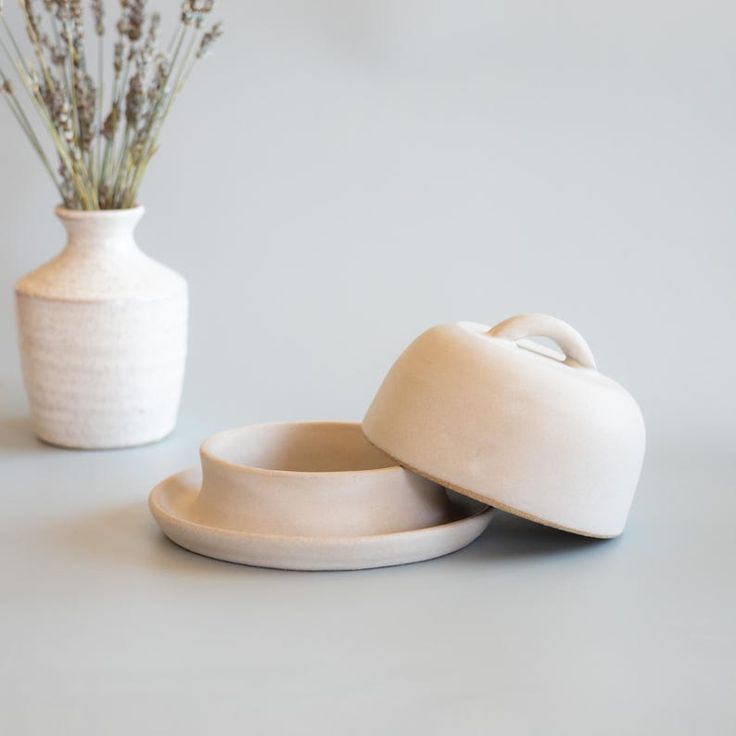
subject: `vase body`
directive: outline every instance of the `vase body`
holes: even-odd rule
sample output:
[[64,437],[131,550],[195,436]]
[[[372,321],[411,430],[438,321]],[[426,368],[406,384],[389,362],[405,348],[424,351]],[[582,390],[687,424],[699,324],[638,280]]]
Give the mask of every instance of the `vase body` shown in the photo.
[[21,279],[16,286],[17,319],[24,381],[30,402],[35,432],[43,441],[62,446],[87,449],[124,447],[154,442],[169,434],[175,427],[182,388],[186,356],[188,299],[186,282],[182,277],[139,251],[132,234],[144,211],[140,207],[127,210],[84,212],[59,208],[55,211],[67,231],[67,244],[58,256]]

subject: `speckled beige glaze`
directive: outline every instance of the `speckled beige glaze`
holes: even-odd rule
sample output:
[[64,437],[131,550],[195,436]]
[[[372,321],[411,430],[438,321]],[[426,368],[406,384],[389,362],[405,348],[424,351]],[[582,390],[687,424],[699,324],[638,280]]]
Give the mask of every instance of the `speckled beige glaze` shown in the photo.
[[128,210],[91,212],[55,210],[68,234],[67,245],[58,256],[20,280],[16,286],[18,328],[24,379],[30,401],[35,431],[42,440],[62,446],[87,449],[131,446],[156,441],[170,433],[175,427],[183,380],[187,337],[187,282],[179,275],[139,251],[132,234],[143,213],[143,207]]
[[[590,537],[616,537],[624,528],[642,467],[645,445],[644,421],[637,403],[620,385],[598,372],[587,342],[570,326],[558,319],[544,315],[519,315],[494,327],[468,322],[439,325],[419,336],[398,359],[385,379],[362,423],[367,438],[403,465],[480,501],[541,523]],[[552,352],[522,340],[531,336],[551,337],[562,348],[564,360],[557,360]]]

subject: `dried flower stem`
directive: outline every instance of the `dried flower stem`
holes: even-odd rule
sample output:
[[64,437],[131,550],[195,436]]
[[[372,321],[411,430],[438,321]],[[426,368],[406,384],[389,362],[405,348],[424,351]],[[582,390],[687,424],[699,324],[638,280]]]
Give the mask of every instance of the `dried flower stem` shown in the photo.
[[[103,117],[104,89],[104,43],[103,39],[104,33],[104,27],[101,26],[101,19],[97,21],[98,25],[98,89],[97,112],[97,158],[98,162],[102,162],[102,133]],[[99,177],[96,182],[96,188],[99,188]],[[101,9],[101,2],[99,6]]]
[[140,160],[133,173],[128,196],[124,201],[124,206],[129,207],[134,205],[130,198],[138,189],[140,182],[149,162],[157,150],[158,139],[163,122],[169,111],[176,94],[176,88],[166,98],[166,92],[173,72],[177,67],[177,63],[188,29],[186,25],[182,24],[173,54],[172,61],[163,80],[161,93],[157,98],[149,115],[146,129],[143,138],[147,141]]
[[[0,69],[0,93],[61,195],[65,206],[82,209],[115,209],[135,206],[143,175],[158,148],[162,126],[198,59],[204,58],[215,40],[221,35],[220,23],[204,29],[205,21],[213,9],[213,0],[184,0],[168,52],[158,50],[160,17],[146,14],[146,0],[121,0],[109,94],[105,94],[104,54],[105,16],[103,0],[89,0],[97,53],[96,79],[88,72],[83,0],[43,0],[43,13],[37,12],[35,0],[18,0],[33,58],[27,60],[5,17],[0,0],[0,49],[9,62],[46,133],[60,164],[57,173],[8,77]],[[1,37],[4,32],[9,45]]]
[[16,96],[8,77],[0,70],[0,81],[2,81],[2,85],[0,85],[0,92],[5,98],[9,108],[28,138],[47,171],[51,177],[56,188],[61,194],[61,188],[56,177],[56,175],[40,142],[35,132],[31,123]]

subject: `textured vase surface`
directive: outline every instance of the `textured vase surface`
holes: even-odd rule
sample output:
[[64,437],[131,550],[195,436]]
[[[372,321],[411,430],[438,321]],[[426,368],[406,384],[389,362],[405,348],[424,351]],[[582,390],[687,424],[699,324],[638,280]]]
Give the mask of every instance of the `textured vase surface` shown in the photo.
[[142,207],[125,210],[85,212],[59,208],[55,211],[67,232],[67,244],[58,256],[21,279],[16,286],[18,328],[23,372],[36,434],[44,441],[61,446],[90,449],[123,447],[153,442],[167,436],[175,427],[183,381],[186,355],[188,298],[186,282],[180,275],[145,255],[135,243],[133,232],[143,213]]

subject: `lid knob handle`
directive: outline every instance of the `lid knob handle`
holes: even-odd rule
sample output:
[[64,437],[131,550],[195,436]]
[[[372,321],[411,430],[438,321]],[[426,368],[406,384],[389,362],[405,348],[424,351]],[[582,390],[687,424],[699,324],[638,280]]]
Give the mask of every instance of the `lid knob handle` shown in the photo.
[[563,361],[568,365],[593,369],[596,368],[594,357],[585,339],[573,328],[565,322],[557,318],[542,314],[525,314],[511,317],[499,323],[489,330],[487,334],[492,337],[501,338],[516,341],[528,337],[545,337],[555,341],[567,358]]

